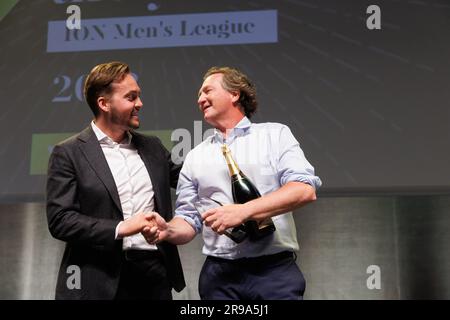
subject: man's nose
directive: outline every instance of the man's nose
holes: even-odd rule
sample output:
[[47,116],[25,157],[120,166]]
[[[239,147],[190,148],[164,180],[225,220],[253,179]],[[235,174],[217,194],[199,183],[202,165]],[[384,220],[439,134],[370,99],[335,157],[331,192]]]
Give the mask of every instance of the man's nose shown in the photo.
[[199,102],[197,102],[200,107],[202,106],[202,105],[206,100],[203,94],[199,96],[198,101]]
[[143,103],[140,97],[139,96],[135,104],[135,107],[139,109],[143,106]]

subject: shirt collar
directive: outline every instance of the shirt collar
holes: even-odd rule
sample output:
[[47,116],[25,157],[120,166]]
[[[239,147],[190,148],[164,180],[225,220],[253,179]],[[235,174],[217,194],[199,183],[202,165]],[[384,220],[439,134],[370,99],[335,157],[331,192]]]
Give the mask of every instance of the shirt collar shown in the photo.
[[[91,121],[91,126],[99,142],[109,144],[117,144],[108,136],[99,128],[96,125],[94,121]],[[131,142],[132,136],[131,134],[128,130],[126,133],[126,137],[119,143],[122,144],[129,145]]]
[[[235,136],[240,136],[246,133],[247,131],[251,126],[252,123],[245,115],[238,123],[235,127],[230,130],[230,133],[226,140],[232,140]],[[214,129],[214,136],[217,141],[222,142],[223,142],[223,136],[219,129]]]

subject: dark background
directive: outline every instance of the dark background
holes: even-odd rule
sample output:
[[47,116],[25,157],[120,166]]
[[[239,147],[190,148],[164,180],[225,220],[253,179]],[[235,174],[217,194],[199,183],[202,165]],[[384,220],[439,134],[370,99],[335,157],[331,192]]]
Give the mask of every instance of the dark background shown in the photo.
[[[280,1],[186,1],[182,0],[150,1],[84,1],[75,3],[81,7],[82,19],[256,10],[278,10],[278,43],[270,43],[70,52],[47,52],[47,37],[48,21],[67,20],[66,9],[70,1],[19,1],[0,23],[1,63],[0,93],[3,97],[0,112],[0,153],[2,160],[0,171],[0,199],[35,200],[44,198],[45,174],[30,174],[32,134],[78,132],[88,124],[92,116],[85,102],[79,101],[74,92],[76,81],[96,64],[112,60],[126,61],[136,73],[143,92],[142,130],[172,130],[183,127],[193,132],[193,121],[202,119],[196,104],[196,96],[204,72],[212,65],[227,65],[240,68],[254,80],[258,89],[260,108],[253,120],[257,122],[273,121],[288,124],[324,183],[321,194],[398,194],[450,192],[450,149],[448,145],[449,98],[450,8],[446,1],[378,1],[381,11],[381,30],[368,30],[366,26],[366,8],[373,2],[360,0]],[[67,97],[70,93],[72,98],[67,102],[53,102],[58,97]],[[70,87],[64,89],[63,75],[70,79]],[[149,12],[148,3],[153,3],[158,9]]]

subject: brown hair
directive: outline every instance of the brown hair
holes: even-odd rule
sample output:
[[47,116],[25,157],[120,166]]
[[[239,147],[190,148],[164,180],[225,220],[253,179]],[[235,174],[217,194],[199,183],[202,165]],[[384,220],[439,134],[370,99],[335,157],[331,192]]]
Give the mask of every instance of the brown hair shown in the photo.
[[87,77],[85,81],[84,88],[84,95],[87,102],[95,117],[99,114],[99,111],[97,103],[97,98],[102,95],[110,94],[112,90],[111,84],[114,82],[120,82],[130,71],[129,66],[124,63],[116,61],[96,65],[91,71]]
[[258,104],[256,97],[256,89],[254,85],[250,81],[246,75],[240,71],[236,69],[228,67],[212,67],[204,74],[203,81],[209,76],[213,74],[219,73],[223,74],[222,83],[222,87],[226,90],[230,92],[234,92],[238,91],[240,94],[238,102],[239,104],[244,110],[245,115],[249,118],[255,113],[257,108]]

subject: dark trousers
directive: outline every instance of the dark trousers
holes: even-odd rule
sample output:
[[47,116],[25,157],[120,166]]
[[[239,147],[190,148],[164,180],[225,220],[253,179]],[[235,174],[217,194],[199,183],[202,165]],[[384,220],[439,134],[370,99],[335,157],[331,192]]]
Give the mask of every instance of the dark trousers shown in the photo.
[[124,252],[122,269],[120,277],[118,290],[115,299],[118,300],[172,300],[171,286],[167,276],[167,272],[161,254],[157,251],[130,250]]
[[202,268],[199,281],[199,292],[202,300],[302,300],[305,289],[305,280],[302,273],[295,262],[295,253],[285,251],[277,254],[252,258],[245,258],[234,260],[230,260],[213,257],[208,256]]

